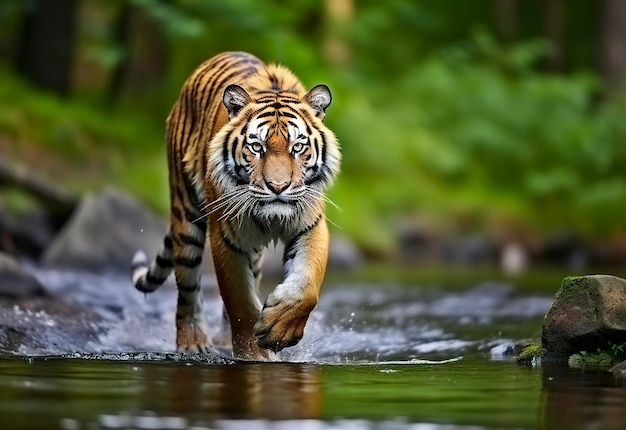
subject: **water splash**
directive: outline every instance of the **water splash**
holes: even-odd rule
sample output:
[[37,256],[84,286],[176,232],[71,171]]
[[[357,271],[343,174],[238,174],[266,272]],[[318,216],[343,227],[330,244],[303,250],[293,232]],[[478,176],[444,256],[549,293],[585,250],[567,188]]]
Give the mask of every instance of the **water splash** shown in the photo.
[[[411,288],[390,285],[384,286],[368,284],[327,286],[323,292],[320,303],[311,316],[303,338],[299,344],[282,352],[280,358],[286,361],[333,364],[344,363],[370,363],[409,362],[435,356],[444,360],[461,356],[468,351],[490,348],[494,339],[506,338],[497,327],[505,320],[512,318],[526,319],[544,315],[552,300],[547,297],[516,297],[511,286],[488,283],[466,291],[445,294],[435,289]],[[71,342],[65,343],[51,332],[39,339],[36,345],[27,345],[19,352],[34,354],[57,354],[80,353],[103,359],[123,359],[123,354],[134,354],[134,359],[173,359],[176,289],[171,283],[153,294],[145,296],[134,289],[125,275],[113,273],[101,274],[40,270],[35,274],[54,294],[69,302],[91,309],[99,315],[96,333],[78,345]],[[209,279],[204,287],[206,316],[214,338],[222,336],[222,305],[216,287]],[[67,323],[43,312],[25,316],[38,319],[50,329],[63,329]],[[491,334],[487,339],[484,333],[472,333],[480,326]],[[218,357],[228,355],[230,351],[219,351]]]

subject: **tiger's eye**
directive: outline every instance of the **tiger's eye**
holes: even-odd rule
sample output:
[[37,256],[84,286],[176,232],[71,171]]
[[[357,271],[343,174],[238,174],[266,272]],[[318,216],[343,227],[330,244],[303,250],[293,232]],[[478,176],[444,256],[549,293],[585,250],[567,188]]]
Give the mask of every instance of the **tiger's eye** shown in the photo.
[[292,152],[295,153],[300,153],[304,149],[304,145],[302,143],[298,142],[292,146]]
[[260,154],[263,152],[263,145],[257,142],[255,142],[248,145],[248,146],[251,151],[255,153]]

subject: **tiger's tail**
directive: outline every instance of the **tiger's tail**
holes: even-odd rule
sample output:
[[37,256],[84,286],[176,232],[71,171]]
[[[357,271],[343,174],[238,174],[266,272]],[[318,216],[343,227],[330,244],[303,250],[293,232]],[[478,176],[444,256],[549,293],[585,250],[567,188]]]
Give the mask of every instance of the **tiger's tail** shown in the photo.
[[137,251],[133,257],[131,269],[131,280],[136,289],[144,293],[149,293],[153,292],[161,286],[170,274],[174,266],[173,261],[172,241],[169,231],[165,237],[162,245],[154,261],[149,266],[146,254],[142,251]]

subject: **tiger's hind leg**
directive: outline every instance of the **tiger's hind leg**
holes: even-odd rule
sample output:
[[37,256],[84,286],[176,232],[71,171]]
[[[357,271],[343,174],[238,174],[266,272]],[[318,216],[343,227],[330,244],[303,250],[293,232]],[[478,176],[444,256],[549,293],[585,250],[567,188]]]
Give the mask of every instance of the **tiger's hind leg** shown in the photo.
[[208,333],[206,321],[203,309],[203,298],[201,288],[201,271],[206,235],[206,222],[196,204],[192,203],[187,195],[178,188],[172,203],[172,228],[173,262],[178,294],[176,313],[176,342],[178,351],[197,352],[207,352],[212,346]]

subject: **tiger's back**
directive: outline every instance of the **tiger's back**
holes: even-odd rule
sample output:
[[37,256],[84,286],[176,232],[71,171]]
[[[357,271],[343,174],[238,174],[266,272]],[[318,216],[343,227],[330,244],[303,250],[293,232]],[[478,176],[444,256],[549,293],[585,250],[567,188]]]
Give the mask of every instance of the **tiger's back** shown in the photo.
[[[197,175],[203,173],[206,169],[206,158],[207,144],[211,139],[228,121],[228,114],[222,102],[222,95],[229,84],[241,81],[257,72],[263,66],[263,62],[250,54],[242,52],[227,52],[215,56],[199,66],[188,79],[185,83],[178,100],[173,107],[166,121],[167,126],[168,160],[170,172],[170,187],[172,173],[178,173],[177,169],[184,168],[189,172]],[[203,185],[204,174],[201,178],[193,178],[196,184]],[[204,192],[201,187],[196,186],[196,191]]]
[[[327,87],[320,84],[307,93],[295,75],[281,66],[265,64],[248,53],[225,53],[216,56],[199,66],[186,82],[167,120],[168,159],[171,203],[170,229],[154,262],[149,267],[142,254],[133,263],[133,282],[139,291],[150,292],[159,287],[173,268],[179,292],[176,317],[178,350],[206,350],[211,347],[202,310],[202,296],[200,288],[200,268],[208,229],[218,284],[230,322],[234,355],[245,358],[266,358],[272,355],[267,349],[276,351],[296,343],[302,335],[307,318],[317,301],[324,275],[328,251],[328,236],[324,212],[324,190],[338,173],[340,158],[338,142],[322,121],[331,97]],[[268,297],[263,307],[257,295],[264,247],[272,240],[282,240],[285,244],[284,266],[285,278]]]

